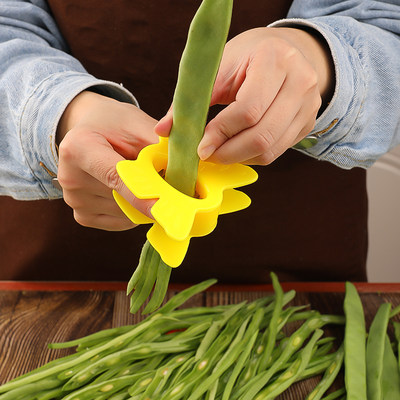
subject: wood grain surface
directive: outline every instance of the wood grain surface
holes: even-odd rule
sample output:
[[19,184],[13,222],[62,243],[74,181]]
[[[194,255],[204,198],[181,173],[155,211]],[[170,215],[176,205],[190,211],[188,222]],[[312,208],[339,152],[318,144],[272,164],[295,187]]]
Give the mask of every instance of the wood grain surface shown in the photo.
[[[61,342],[78,338],[103,329],[135,323],[142,319],[140,313],[133,315],[129,313],[129,300],[123,290],[59,290],[55,291],[45,290],[2,290],[0,294],[0,385],[49,361],[71,353],[74,349],[48,350],[47,344],[53,342]],[[252,300],[270,294],[270,290],[252,290],[246,291],[218,290],[214,289],[196,296],[183,306],[190,307],[202,305],[208,306],[237,303],[243,300]],[[309,304],[311,308],[324,313],[343,314],[344,292],[321,291],[311,292],[298,292],[293,304]],[[400,302],[400,291],[380,292],[371,292],[364,290],[361,295],[366,317],[367,325],[369,325],[379,306],[383,301],[389,301],[396,307]],[[295,385],[288,391],[278,399],[303,399],[305,395],[316,382],[315,378]],[[342,328],[327,327],[324,332],[334,335],[340,340],[344,334]],[[170,290],[167,295],[167,299],[176,293],[176,290]]]

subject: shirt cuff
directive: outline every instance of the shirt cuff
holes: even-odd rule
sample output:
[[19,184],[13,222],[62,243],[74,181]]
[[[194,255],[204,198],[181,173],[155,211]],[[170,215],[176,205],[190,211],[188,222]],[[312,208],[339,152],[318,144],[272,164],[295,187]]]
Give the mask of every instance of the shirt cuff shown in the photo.
[[120,101],[138,105],[134,96],[120,85],[109,81],[99,80],[88,74],[75,72],[64,72],[54,74],[42,81],[27,101],[21,119],[21,144],[28,164],[37,182],[37,192],[31,194],[32,198],[27,195],[26,201],[41,198],[53,199],[62,197],[62,191],[52,184],[52,179],[56,177],[58,166],[58,155],[55,140],[57,126],[62,115],[69,103],[80,93],[85,90],[92,90]]
[[[340,144],[344,139],[348,143],[357,143],[358,138],[356,132],[352,132],[352,137],[347,136],[355,124],[360,113],[366,88],[365,85],[364,72],[357,54],[351,46],[344,43],[342,38],[335,34],[334,28],[320,20],[316,21],[292,18],[276,21],[268,27],[287,27],[298,28],[305,27],[314,29],[319,32],[326,41],[330,49],[335,71],[335,88],[333,96],[329,104],[316,121],[315,127],[309,135],[317,138],[316,144],[309,148],[297,150],[318,159],[328,161],[344,169],[349,169],[355,166],[360,166],[360,161],[350,148],[340,150]],[[370,165],[366,163],[363,167],[367,168]]]

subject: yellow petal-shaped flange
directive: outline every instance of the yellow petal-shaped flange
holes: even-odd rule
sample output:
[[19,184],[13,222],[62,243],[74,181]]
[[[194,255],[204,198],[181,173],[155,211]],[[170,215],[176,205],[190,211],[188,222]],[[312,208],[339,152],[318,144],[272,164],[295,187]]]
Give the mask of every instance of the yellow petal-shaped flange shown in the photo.
[[115,191],[114,198],[125,214],[136,224],[149,223],[155,223],[147,235],[149,241],[160,254],[164,262],[173,267],[180,265],[186,253],[191,237],[204,236],[212,232],[217,223],[218,215],[240,210],[250,205],[250,198],[243,193],[234,189],[254,182],[257,178],[257,173],[251,168],[242,164],[220,165],[200,161],[196,189],[199,198],[190,197],[180,192],[165,181],[159,172],[166,169],[168,148],[166,139],[161,139],[160,143],[148,146],[140,152],[136,161],[122,161],[117,164],[117,171],[123,181],[136,197],[142,199],[158,199],[154,205],[151,211],[155,221],[142,214]]

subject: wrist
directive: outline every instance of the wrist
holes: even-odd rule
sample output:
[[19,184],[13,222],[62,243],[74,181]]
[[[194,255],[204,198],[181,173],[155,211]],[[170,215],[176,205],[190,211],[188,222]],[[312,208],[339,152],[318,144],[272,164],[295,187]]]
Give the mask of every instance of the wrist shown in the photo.
[[96,101],[103,96],[93,92],[85,90],[77,95],[68,105],[62,115],[60,119],[57,127],[56,136],[56,142],[58,146],[65,136],[68,131],[78,124],[82,117],[86,114],[88,109],[90,108],[94,101]]

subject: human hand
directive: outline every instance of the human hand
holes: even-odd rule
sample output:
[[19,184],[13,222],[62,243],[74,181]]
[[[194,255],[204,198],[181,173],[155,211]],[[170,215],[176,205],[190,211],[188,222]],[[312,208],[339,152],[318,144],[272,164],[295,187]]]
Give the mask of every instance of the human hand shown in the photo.
[[124,184],[118,175],[115,167],[118,161],[126,159],[136,159],[140,150],[147,145],[157,142],[158,138],[154,131],[155,120],[133,105],[117,101],[86,90],[73,99],[65,111],[60,121],[57,132],[57,141],[59,145],[59,157],[58,180],[63,190],[63,196],[65,201],[73,210],[76,221],[84,226],[114,231],[130,229],[135,226],[124,214],[113,199],[112,190],[116,190],[120,194],[136,208],[145,214],[151,216],[150,209],[155,202],[151,200],[140,200],[135,197]]
[[[323,99],[328,99],[331,94],[334,82],[332,61],[326,43],[317,36],[302,30],[290,28],[256,28],[240,34],[227,43],[216,80],[210,105],[221,104],[228,106],[206,125],[204,136],[198,147],[198,153],[201,159],[221,163],[232,163],[237,162],[264,165],[271,163],[286,150],[304,138],[313,128]],[[172,123],[171,109],[157,125],[155,129],[158,134],[164,136],[168,134]]]

